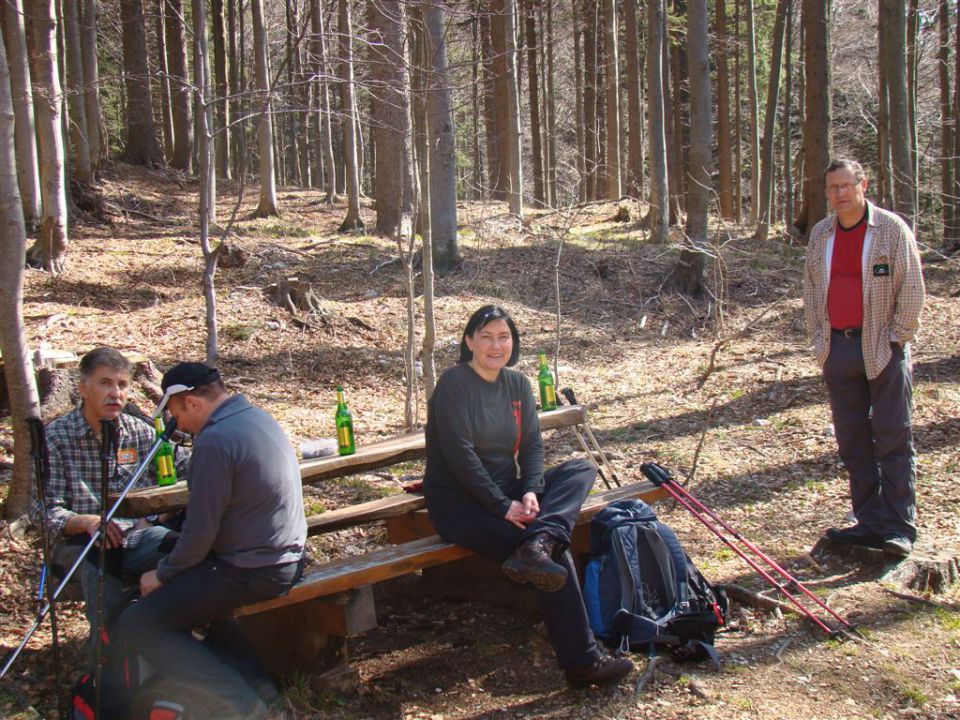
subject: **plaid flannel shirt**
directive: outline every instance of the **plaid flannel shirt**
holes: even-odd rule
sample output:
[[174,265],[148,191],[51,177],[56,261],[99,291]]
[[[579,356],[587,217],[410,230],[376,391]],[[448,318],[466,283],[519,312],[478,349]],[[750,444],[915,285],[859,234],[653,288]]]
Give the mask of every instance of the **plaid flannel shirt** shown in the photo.
[[[877,378],[892,357],[890,342],[898,342],[905,346],[915,337],[920,325],[919,319],[925,298],[925,289],[920,258],[913,232],[900,216],[868,203],[867,229],[862,258],[863,308],[864,314],[861,338],[866,374],[869,379]],[[819,222],[812,230],[807,250],[803,288],[803,300],[808,336],[814,347],[818,363],[822,368],[830,352],[831,328],[827,308],[827,302],[837,218],[832,215]]]
[[[101,514],[100,486],[101,482],[100,445],[98,434],[84,419],[81,409],[77,408],[51,423],[46,430],[50,473],[46,483],[46,518],[53,537],[62,534],[64,526],[71,516],[85,514]],[[109,491],[114,494],[121,493],[143,458],[147,456],[155,441],[155,430],[146,421],[122,412],[119,417],[119,449],[116,456],[109,461]],[[113,518],[124,532],[124,547],[135,547],[139,542],[143,530],[133,530],[136,519]],[[185,479],[190,453],[175,447],[175,464],[179,479]],[[151,463],[150,467],[137,482],[136,489],[156,485],[156,463]],[[34,495],[34,514],[37,518],[44,509]]]

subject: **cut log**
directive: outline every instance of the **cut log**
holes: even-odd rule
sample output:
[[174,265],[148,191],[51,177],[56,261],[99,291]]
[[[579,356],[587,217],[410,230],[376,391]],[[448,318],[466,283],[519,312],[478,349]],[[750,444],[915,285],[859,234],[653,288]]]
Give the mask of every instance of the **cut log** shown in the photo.
[[957,583],[960,576],[957,553],[949,549],[920,548],[909,557],[898,563],[883,576],[881,580],[916,592],[940,594]]
[[302,313],[316,313],[324,317],[328,312],[323,308],[320,298],[314,293],[311,282],[303,281],[296,277],[289,277],[268,285],[264,289],[273,304],[288,309],[294,316],[298,316]]
[[250,254],[248,251],[239,246],[234,244],[224,243],[220,248],[218,254],[218,265],[223,268],[232,268],[243,267],[248,261]]

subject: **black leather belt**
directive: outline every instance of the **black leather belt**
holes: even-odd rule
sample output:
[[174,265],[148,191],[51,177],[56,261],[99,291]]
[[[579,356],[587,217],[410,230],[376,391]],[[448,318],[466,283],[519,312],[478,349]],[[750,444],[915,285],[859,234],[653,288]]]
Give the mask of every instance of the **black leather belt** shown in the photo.
[[855,338],[860,336],[862,332],[862,328],[850,328],[842,329],[832,328],[832,333],[844,336],[846,338]]

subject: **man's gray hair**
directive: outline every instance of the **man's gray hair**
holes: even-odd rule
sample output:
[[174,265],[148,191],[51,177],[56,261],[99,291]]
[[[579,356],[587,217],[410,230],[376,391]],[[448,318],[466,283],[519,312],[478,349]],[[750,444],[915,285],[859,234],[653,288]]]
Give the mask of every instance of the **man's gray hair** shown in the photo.
[[838,158],[831,161],[823,173],[823,179],[825,185],[827,175],[838,170],[847,169],[853,174],[855,179],[858,183],[866,178],[862,165],[856,160],[848,158]]
[[81,380],[88,380],[99,367],[108,367],[117,372],[129,374],[131,365],[128,359],[118,351],[109,347],[99,347],[86,353],[79,362],[79,369],[81,376]]

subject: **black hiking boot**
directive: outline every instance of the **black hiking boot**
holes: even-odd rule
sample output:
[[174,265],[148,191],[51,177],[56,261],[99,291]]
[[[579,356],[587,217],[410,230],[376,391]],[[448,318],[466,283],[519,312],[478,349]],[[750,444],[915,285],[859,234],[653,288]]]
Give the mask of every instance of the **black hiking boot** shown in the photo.
[[566,569],[553,560],[553,553],[559,549],[559,542],[550,534],[542,532],[523,542],[502,565],[503,572],[513,581],[521,584],[529,582],[540,591],[556,592],[566,583],[568,574]]
[[824,535],[827,539],[852,545],[864,546],[869,548],[880,549],[883,543],[883,538],[870,531],[858,524],[843,529],[833,528],[829,528]]
[[884,537],[882,543],[882,550],[887,555],[899,558],[906,558],[912,553],[913,547],[913,543],[905,537],[897,534],[891,534]]
[[634,666],[631,660],[625,657],[616,658],[606,655],[601,655],[592,665],[582,668],[569,669],[565,671],[565,679],[569,686],[583,688],[592,685],[604,685],[617,683],[625,677],[633,670]]

